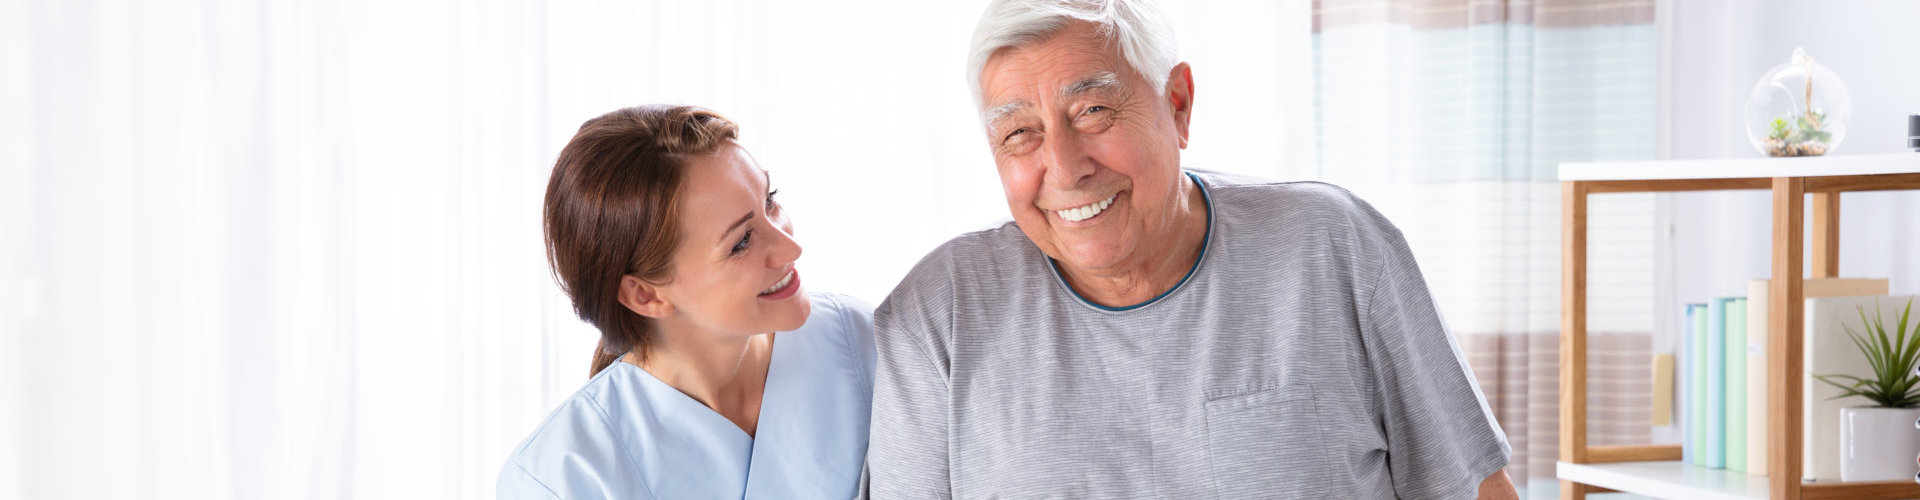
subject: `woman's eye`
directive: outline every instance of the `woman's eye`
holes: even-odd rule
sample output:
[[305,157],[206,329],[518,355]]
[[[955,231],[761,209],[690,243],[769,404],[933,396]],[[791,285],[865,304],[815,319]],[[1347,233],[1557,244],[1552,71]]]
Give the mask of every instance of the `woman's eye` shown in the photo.
[[748,249],[753,233],[752,229],[750,227],[743,235],[741,239],[730,249],[730,255],[738,255]]
[[778,192],[777,188],[769,192],[766,199],[766,208],[768,212],[775,212],[779,207],[779,203],[775,200],[775,196]]

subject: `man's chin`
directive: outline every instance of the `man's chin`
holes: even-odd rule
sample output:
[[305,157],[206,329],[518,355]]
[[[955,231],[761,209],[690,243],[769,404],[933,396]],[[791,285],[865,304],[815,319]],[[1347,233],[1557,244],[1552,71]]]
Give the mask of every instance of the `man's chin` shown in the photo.
[[1067,251],[1057,252],[1061,255],[1050,255],[1058,266],[1068,272],[1075,274],[1101,274],[1116,269],[1118,262],[1117,253],[1106,247],[1102,247],[1095,249],[1077,249],[1070,246]]

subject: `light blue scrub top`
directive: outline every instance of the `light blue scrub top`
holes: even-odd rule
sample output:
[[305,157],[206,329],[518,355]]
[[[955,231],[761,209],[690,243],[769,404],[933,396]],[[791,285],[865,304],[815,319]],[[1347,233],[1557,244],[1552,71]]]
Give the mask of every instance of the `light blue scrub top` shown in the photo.
[[812,311],[802,328],[776,334],[755,437],[751,437],[729,420],[636,366],[623,362],[613,363],[562,404],[530,437],[514,450],[498,479],[497,492],[500,499],[847,499],[855,496],[866,452],[876,354],[869,305],[847,296],[811,293]]

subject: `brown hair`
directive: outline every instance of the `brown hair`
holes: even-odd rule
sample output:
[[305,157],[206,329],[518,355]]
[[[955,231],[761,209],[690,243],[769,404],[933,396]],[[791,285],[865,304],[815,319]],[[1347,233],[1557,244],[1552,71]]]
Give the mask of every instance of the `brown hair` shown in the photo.
[[630,351],[644,356],[652,321],[626,308],[618,299],[623,277],[629,275],[658,284],[670,276],[672,254],[677,244],[678,197],[684,171],[690,158],[713,153],[737,138],[737,126],[715,112],[692,106],[646,105],[617,110],[587,121],[559,154],[545,195],[543,224],[548,262],[560,287],[571,299],[577,316],[601,330],[601,340],[593,356],[590,374],[596,374]]

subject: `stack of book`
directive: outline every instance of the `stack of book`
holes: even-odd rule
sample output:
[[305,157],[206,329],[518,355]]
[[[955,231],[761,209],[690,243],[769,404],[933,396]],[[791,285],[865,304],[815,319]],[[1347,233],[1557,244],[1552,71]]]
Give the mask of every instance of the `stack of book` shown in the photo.
[[[1693,465],[1758,475],[1767,475],[1767,384],[1768,280],[1752,280],[1746,297],[1723,297],[1684,306],[1683,336],[1677,359],[1678,410],[1684,460]],[[1803,368],[1807,375],[1803,393],[1803,479],[1810,481],[1838,481],[1837,408],[1858,402],[1829,400],[1837,391],[1813,379],[1810,374],[1852,373],[1865,364],[1838,324],[1825,324],[1840,320],[1839,309],[1852,315],[1857,301],[1871,301],[1888,293],[1888,279],[1823,278],[1806,280],[1803,289],[1807,302]]]

